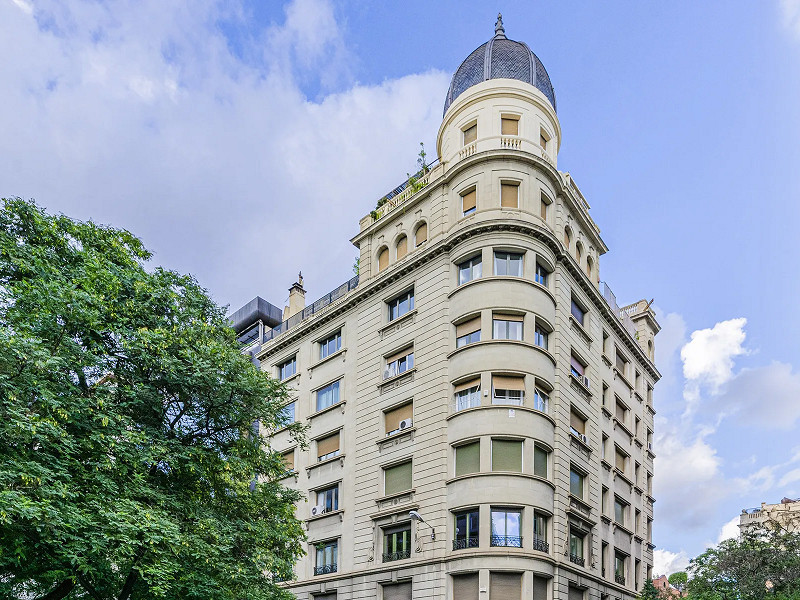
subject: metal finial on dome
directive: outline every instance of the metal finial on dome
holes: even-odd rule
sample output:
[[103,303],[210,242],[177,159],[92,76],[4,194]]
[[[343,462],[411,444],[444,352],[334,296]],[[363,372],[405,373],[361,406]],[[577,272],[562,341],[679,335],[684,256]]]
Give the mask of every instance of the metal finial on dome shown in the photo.
[[495,38],[505,38],[505,32],[501,13],[498,13],[497,20],[495,24]]

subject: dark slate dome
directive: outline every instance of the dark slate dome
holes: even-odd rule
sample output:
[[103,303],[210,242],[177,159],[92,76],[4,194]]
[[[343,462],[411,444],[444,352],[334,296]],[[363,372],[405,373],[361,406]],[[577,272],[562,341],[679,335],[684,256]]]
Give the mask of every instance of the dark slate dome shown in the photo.
[[463,62],[453,76],[444,107],[445,114],[451,104],[464,92],[471,87],[489,79],[502,78],[516,79],[531,84],[541,91],[556,110],[555,94],[548,74],[543,64],[525,43],[506,39],[501,14],[498,18],[495,28],[495,36],[472,52]]

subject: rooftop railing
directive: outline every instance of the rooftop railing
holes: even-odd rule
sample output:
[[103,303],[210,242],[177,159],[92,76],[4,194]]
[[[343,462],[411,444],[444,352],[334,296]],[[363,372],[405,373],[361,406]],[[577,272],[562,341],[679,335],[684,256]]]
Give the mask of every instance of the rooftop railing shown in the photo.
[[628,312],[623,310],[618,306],[615,295],[606,282],[601,282],[600,289],[602,295],[609,307],[632,337],[636,338],[636,328]]
[[374,211],[379,219],[390,212],[410,198],[415,193],[419,191],[429,183],[432,171],[438,162],[438,158],[428,165],[427,165],[401,184],[392,190],[381,199],[386,201]]
[[305,308],[300,312],[290,317],[274,328],[265,331],[263,343],[269,341],[319,312],[357,287],[359,280],[359,276],[357,275],[351,279]]

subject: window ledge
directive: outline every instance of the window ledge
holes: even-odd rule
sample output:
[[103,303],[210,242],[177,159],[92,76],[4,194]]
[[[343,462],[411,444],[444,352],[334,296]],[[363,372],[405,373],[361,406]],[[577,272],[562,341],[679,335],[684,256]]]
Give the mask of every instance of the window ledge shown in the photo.
[[397,327],[398,325],[407,321],[413,317],[417,314],[417,309],[414,309],[398,317],[382,326],[378,329],[378,333],[382,335],[393,328]]
[[631,439],[631,442],[634,437],[632,432],[630,430],[625,424],[624,422],[615,417],[614,416],[613,420],[615,424],[616,425],[620,427]]
[[603,466],[609,470],[613,470],[613,466],[605,458],[601,458],[601,462],[602,466]]
[[581,380],[570,372],[569,375],[571,381],[587,396],[591,396],[591,391],[589,387],[585,386]]
[[551,422],[554,427],[556,424],[554,418],[547,413],[541,411],[524,405],[520,406],[514,405],[505,405],[492,404],[488,405],[483,405],[464,409],[452,412],[445,419],[449,420],[463,414],[471,413],[476,411],[496,409],[505,410],[509,409],[525,411],[539,415]]
[[634,491],[636,491],[640,495],[644,493],[644,490],[637,484],[635,484],[634,487]]
[[320,515],[310,517],[304,521],[307,523],[314,521],[319,521],[331,516],[338,515],[340,516],[340,520],[342,520],[342,515],[345,509],[338,509],[332,511],[323,513]]
[[593,449],[589,444],[581,439],[571,432],[569,432],[568,435],[571,441],[574,442],[588,453],[591,453]]
[[602,521],[608,524],[610,524],[612,520],[611,519],[608,515],[602,514],[601,513],[600,517]]
[[319,366],[323,364],[331,361],[336,358],[340,356],[344,357],[344,356],[348,348],[345,347],[319,360],[314,364],[309,366],[309,371],[312,371]]
[[638,533],[634,533],[634,538],[639,542],[643,542],[644,540],[643,536],[642,535]]
[[592,337],[590,336],[583,325],[579,323],[575,317],[570,313],[570,322],[573,327],[579,332],[589,346],[593,341]]
[[637,437],[634,437],[634,443],[641,449],[643,446],[643,442],[638,439]]
[[299,371],[282,380],[280,380],[280,383],[285,384],[291,383],[291,382],[300,377],[301,373]]
[[522,340],[500,339],[489,339],[487,340],[482,340],[465,345],[455,349],[446,355],[448,359],[454,355],[463,351],[469,348],[484,346],[490,344],[511,344],[523,346],[534,350],[543,354],[556,366],[556,360],[549,350],[543,348],[535,344]]
[[604,405],[602,405],[601,408],[602,412],[608,417],[610,418],[612,415],[611,411]]
[[615,529],[618,529],[626,533],[630,536],[634,535],[633,531],[632,531],[625,526],[615,521],[614,520],[614,525]]
[[633,384],[629,381],[625,375],[615,366],[613,370],[616,376],[629,388],[632,393],[634,389]]
[[306,467],[305,468],[310,478],[311,471],[318,467],[333,463],[340,460],[343,466],[345,455],[343,452],[338,455],[321,461],[316,462]]
[[412,496],[416,492],[415,487],[410,489],[376,498],[375,502],[378,504],[391,500],[405,496]]
[[382,438],[379,438],[376,442],[377,445],[381,445],[390,442],[399,440],[411,435],[416,431],[416,427],[413,427],[400,431],[391,435],[388,435]]
[[309,420],[328,412],[331,412],[338,408],[341,408],[343,415],[346,402],[346,400],[342,400],[342,401],[322,409],[312,414],[308,418]]
[[390,384],[409,376],[413,375],[417,371],[416,366],[399,374],[382,380],[377,386],[379,388]]
[[462,284],[458,285],[448,293],[448,298],[465,289],[469,288],[470,286],[480,284],[481,282],[500,281],[509,281],[525,283],[545,293],[552,301],[555,306],[556,298],[548,287],[529,279],[519,276],[489,275],[476,278]]
[[615,467],[614,470],[615,475],[620,478],[627,483],[632,487],[633,487],[633,483],[624,472],[619,469],[620,468]]
[[446,485],[460,481],[476,477],[507,476],[521,477],[542,482],[555,490],[555,484],[548,479],[543,477],[527,473],[503,471],[489,471],[487,472],[477,472],[460,475],[450,478],[445,481]]
[[648,449],[647,452],[648,456],[652,459],[653,459],[657,456],[656,455],[651,449]]
[[604,352],[602,354],[602,359],[605,364],[609,367],[613,367],[613,364],[609,356]]
[[652,503],[656,503],[656,499],[649,493],[647,493],[646,496],[648,500]]
[[644,402],[644,398],[640,392],[638,390],[634,389],[634,393],[640,403],[643,402]]

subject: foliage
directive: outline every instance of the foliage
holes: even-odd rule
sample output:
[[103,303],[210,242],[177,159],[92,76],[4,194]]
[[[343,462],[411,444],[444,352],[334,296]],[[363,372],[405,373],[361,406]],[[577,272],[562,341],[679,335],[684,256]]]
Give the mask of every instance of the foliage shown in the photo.
[[668,583],[677,589],[677,590],[682,591],[685,589],[688,579],[688,574],[684,571],[681,571],[670,574],[668,578]]
[[658,590],[650,579],[646,579],[646,580],[643,586],[642,591],[638,597],[641,600],[661,600],[662,596],[659,590]]
[[[151,255],[130,232],[49,215],[31,202],[5,198],[0,209],[0,597],[123,599],[274,599],[291,597],[272,583],[270,574],[290,578],[293,564],[302,553],[303,530],[293,511],[300,496],[277,483],[286,472],[279,455],[265,449],[268,440],[258,433],[284,424],[280,411],[288,392],[243,356],[223,312],[193,278],[158,268],[150,272],[143,267]],[[292,433],[300,439],[303,431],[291,424]]]
[[352,266],[354,275],[358,276],[360,273],[360,257],[356,257],[354,261],[353,268]]
[[[406,188],[410,188],[413,194],[424,188],[426,184],[421,181],[422,177],[430,171],[426,158],[427,154],[424,148],[424,143],[420,141],[420,151],[417,160],[418,172],[414,175],[407,173],[407,179]],[[370,216],[376,221],[382,216],[378,211],[383,205],[390,201],[388,194],[377,201],[375,209],[370,212]]]
[[800,600],[800,532],[787,530],[772,521],[762,528],[752,527],[744,530],[738,538],[726,540],[690,561],[688,586],[689,598],[700,600],[757,600],[769,598]]

